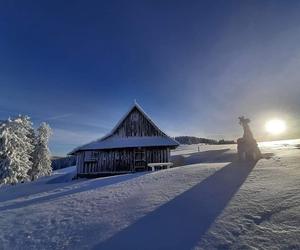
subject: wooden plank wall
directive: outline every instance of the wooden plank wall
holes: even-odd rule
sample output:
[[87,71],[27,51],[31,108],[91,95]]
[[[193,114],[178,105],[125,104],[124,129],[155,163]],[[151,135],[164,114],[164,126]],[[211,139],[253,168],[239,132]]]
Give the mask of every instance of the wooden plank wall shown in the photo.
[[170,156],[170,149],[165,147],[166,148],[156,148],[136,149],[130,148],[124,149],[120,149],[105,151],[84,151],[77,153],[77,173],[89,173],[112,172],[121,172],[130,171],[134,170],[135,162],[135,150],[145,150],[145,164],[151,163],[164,162],[169,162]]
[[136,136],[140,137],[149,136],[162,136],[164,135],[160,130],[155,127],[147,120],[145,116],[141,114],[139,110],[135,109],[132,110],[132,111],[127,117],[120,125],[116,131],[113,135],[113,136],[126,137]]

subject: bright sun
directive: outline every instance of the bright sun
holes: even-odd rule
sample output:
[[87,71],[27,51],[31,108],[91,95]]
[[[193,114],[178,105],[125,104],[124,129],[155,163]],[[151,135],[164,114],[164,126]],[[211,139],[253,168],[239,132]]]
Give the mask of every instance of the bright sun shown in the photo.
[[285,121],[278,119],[273,119],[267,122],[266,121],[265,127],[266,131],[271,134],[276,135],[283,133],[286,129],[286,125]]

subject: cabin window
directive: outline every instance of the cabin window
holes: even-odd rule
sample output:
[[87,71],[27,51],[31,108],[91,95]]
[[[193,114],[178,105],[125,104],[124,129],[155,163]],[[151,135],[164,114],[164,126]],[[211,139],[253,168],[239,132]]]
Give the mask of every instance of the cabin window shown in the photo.
[[97,160],[99,157],[99,152],[95,151],[91,153],[91,160]]
[[97,161],[99,157],[99,152],[95,151],[87,151],[85,154],[85,161]]
[[89,162],[85,162],[84,165],[84,171],[82,172],[86,173],[90,173],[97,172],[97,162],[95,161],[87,161]]

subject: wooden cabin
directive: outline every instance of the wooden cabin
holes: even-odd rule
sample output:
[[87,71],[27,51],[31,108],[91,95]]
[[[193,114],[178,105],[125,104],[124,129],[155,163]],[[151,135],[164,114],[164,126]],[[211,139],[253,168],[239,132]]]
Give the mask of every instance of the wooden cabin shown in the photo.
[[112,130],[109,134],[100,139],[77,148],[69,154],[76,155],[77,175],[82,177],[97,176],[103,176],[115,174],[119,174],[148,169],[148,163],[164,163],[170,161],[170,150],[177,147],[179,143],[164,133],[158,127],[136,102],[133,107],[128,111]]

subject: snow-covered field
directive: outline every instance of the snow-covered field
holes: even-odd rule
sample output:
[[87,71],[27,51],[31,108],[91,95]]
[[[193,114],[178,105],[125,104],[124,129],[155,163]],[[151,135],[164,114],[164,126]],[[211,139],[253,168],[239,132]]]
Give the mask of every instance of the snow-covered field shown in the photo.
[[172,153],[175,163],[184,166],[162,171],[132,174],[103,178],[71,181],[75,168],[73,167],[57,171],[53,176],[42,178],[35,182],[0,188],[0,249],[300,249],[300,140],[263,143],[260,146],[266,158],[255,163],[239,163],[236,158],[235,145],[209,146],[202,145],[198,146],[183,146]]

